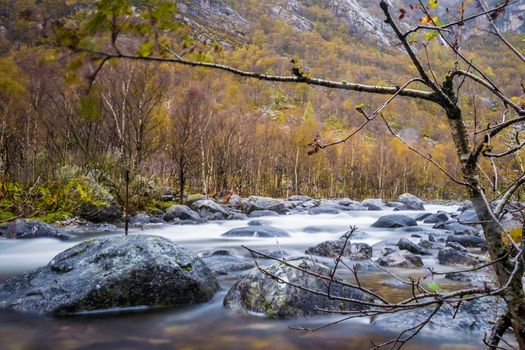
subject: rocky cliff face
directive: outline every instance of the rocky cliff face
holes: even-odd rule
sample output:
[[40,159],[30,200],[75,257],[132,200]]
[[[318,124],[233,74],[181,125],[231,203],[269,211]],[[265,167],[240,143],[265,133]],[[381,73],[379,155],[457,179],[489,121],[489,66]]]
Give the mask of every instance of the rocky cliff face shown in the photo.
[[177,7],[180,19],[194,29],[200,39],[215,40],[226,46],[237,43],[244,40],[247,36],[250,30],[250,25],[248,21],[230,6],[220,0],[182,0],[177,2]]
[[[251,8],[240,0],[179,0],[177,4],[181,18],[200,32],[203,37],[214,39],[224,43],[235,44],[248,39],[251,33],[251,19],[264,15],[283,21],[299,31],[315,31],[317,18],[312,15],[312,9],[317,8],[330,13],[341,25],[346,26],[349,33],[359,39],[378,45],[390,45],[396,42],[389,27],[384,24],[384,16],[376,1],[360,0],[270,0],[258,3],[257,8]],[[525,0],[519,0],[506,9],[497,19],[497,24],[502,32],[525,32]],[[410,19],[411,24],[417,22],[421,16],[420,11],[408,11],[413,0],[387,0],[396,14],[399,8],[407,9],[406,20]],[[486,17],[481,17],[477,20],[467,23],[463,30],[464,35],[468,36],[481,34],[488,25]],[[441,18],[456,13],[459,5],[457,0],[442,0],[440,8],[436,12]],[[466,16],[481,11],[473,2],[466,10]],[[494,6],[498,4],[498,0],[489,0],[487,6]]]

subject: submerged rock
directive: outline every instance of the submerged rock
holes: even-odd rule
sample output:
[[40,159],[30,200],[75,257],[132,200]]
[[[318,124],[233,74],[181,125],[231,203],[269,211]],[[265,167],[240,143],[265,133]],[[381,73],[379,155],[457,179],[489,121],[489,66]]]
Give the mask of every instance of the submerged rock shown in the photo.
[[[345,244],[345,240],[341,239],[337,240],[331,241],[326,241],[319,244],[314,247],[307,248],[305,253],[319,256],[328,257],[332,257],[337,258],[341,253]],[[370,258],[372,255],[372,247],[365,243],[352,243],[348,241],[345,248],[344,252],[342,256],[349,258],[353,260],[362,260]]]
[[[318,309],[349,310],[358,310],[363,308],[359,303],[339,301],[309,292],[279,281],[258,271],[253,271],[234,284],[224,299],[224,306],[235,311],[250,312],[258,313],[271,318],[286,318],[318,314],[323,313]],[[266,268],[269,273],[285,281],[314,291],[326,293],[327,289],[326,284],[322,282],[320,278],[281,263],[277,263]],[[331,294],[336,297],[341,297],[363,301],[372,301],[364,293],[354,288],[343,286],[337,283],[332,283]],[[318,264],[314,266],[305,260],[299,260],[294,263],[302,268],[328,277],[331,270],[326,267]]]
[[247,227],[235,228],[222,234],[221,236],[226,237],[261,237],[265,238],[282,237],[289,237],[289,233],[281,229],[275,227],[269,226],[249,226]]
[[407,216],[398,214],[391,214],[393,215],[388,215],[380,217],[377,221],[372,224],[371,227],[384,228],[393,228],[413,226],[417,226],[417,222],[413,219]]
[[199,257],[165,238],[148,235],[131,235],[85,241],[61,253],[51,260],[49,264],[24,274],[12,278],[0,285],[0,307],[19,311],[55,315],[60,315],[113,308],[124,308],[137,306],[166,307],[185,305],[209,300],[218,289],[218,284],[212,272]]
[[46,223],[34,220],[19,219],[0,226],[0,236],[9,239],[22,239],[45,238],[56,238],[62,240],[68,240],[69,236],[58,229]]

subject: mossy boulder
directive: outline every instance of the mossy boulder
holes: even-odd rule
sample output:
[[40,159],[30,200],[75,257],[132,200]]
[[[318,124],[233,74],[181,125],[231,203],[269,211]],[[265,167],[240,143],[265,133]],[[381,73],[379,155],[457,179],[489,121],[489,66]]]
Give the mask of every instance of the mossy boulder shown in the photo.
[[118,203],[114,202],[110,203],[96,202],[88,202],[83,204],[82,204],[77,213],[79,217],[94,223],[108,222],[110,223],[116,221],[122,217],[122,212],[121,208]]
[[[280,282],[276,279],[255,270],[234,284],[224,299],[224,306],[235,311],[257,313],[270,318],[287,318],[318,314],[323,313],[318,309],[347,310],[358,310],[364,307],[357,302],[346,302],[328,298],[285,283]],[[277,263],[266,268],[270,274],[276,276],[280,279],[314,291],[327,293],[327,286],[317,277],[300,270],[281,263]],[[363,301],[372,301],[362,291],[335,283],[331,286],[331,295]],[[329,277],[330,269],[319,264],[315,266],[305,260],[298,260],[293,263],[302,268]]]
[[46,265],[24,274],[12,278],[0,285],[0,307],[18,311],[54,315],[62,315],[87,311],[144,306],[156,308],[177,306],[201,302],[209,300],[218,289],[218,284],[212,272],[199,257],[165,238],[148,235],[123,236],[85,241],[59,254]]

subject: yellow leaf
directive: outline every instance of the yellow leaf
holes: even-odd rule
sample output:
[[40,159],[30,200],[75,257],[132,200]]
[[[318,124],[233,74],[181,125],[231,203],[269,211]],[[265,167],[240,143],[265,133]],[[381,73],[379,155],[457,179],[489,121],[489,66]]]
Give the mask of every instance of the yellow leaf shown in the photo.
[[432,10],[434,10],[437,6],[441,5],[440,4],[438,0],[428,0],[428,7]]

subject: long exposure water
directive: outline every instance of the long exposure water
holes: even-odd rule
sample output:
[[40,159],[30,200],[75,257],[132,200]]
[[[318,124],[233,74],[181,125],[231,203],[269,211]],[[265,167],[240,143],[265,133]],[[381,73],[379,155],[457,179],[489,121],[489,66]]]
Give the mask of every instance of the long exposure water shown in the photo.
[[[380,342],[396,336],[395,330],[381,328],[371,324],[366,319],[343,323],[317,332],[296,331],[289,328],[295,326],[314,327],[335,320],[334,316],[328,316],[287,320],[270,320],[253,315],[238,314],[224,309],[222,303],[225,294],[238,277],[219,276],[221,289],[210,302],[181,308],[156,311],[117,311],[60,318],[53,318],[0,311],[0,349],[207,349],[368,349],[371,341]],[[247,255],[241,245],[257,248],[283,249],[291,255],[304,253],[304,249],[326,240],[336,239],[353,224],[368,235],[353,242],[364,242],[372,245],[386,239],[395,240],[404,237],[410,237],[410,233],[397,230],[374,229],[369,226],[381,216],[389,213],[385,211],[351,211],[333,215],[319,215],[295,214],[284,216],[260,218],[274,226],[290,232],[290,237],[277,239],[273,238],[227,238],[220,235],[233,228],[246,226],[247,221],[227,221],[193,225],[152,225],[143,230],[133,228],[129,234],[152,234],[165,237],[197,253],[208,249],[227,248],[239,255]],[[68,241],[48,239],[22,240],[0,240],[0,282],[11,276],[47,264],[55,255],[81,241],[98,235],[85,235],[80,238]],[[475,349],[481,346],[479,336],[466,334],[451,334],[444,332],[426,332],[405,348],[410,349]],[[386,282],[386,276],[376,273],[365,277],[366,283],[374,283],[377,289],[393,295],[397,292]],[[429,205],[427,211],[455,211],[458,207]],[[316,233],[307,233],[303,230],[309,226],[321,227]],[[432,266],[438,263],[431,257],[424,260],[425,265]],[[421,212],[399,212],[413,217]],[[414,271],[398,270],[403,276]],[[98,236],[102,237],[123,233],[117,232]],[[446,271],[445,266],[438,266],[442,270]]]

